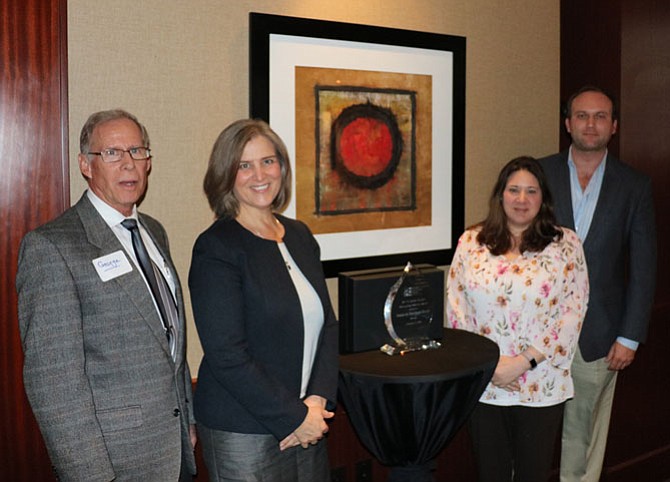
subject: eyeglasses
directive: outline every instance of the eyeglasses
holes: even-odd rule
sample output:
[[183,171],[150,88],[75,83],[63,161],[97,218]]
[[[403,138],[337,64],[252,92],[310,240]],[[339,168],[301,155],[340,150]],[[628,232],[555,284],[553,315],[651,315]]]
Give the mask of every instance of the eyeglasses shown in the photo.
[[116,148],[106,148],[99,152],[88,152],[87,155],[96,155],[101,156],[103,162],[110,163],[119,162],[127,151],[133,160],[140,161],[148,160],[151,156],[149,147],[134,147],[127,150]]

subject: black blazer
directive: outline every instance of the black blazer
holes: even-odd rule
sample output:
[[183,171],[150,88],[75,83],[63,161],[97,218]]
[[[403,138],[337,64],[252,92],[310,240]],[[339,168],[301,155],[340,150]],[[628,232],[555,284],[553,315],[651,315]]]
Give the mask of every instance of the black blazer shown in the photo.
[[[195,322],[204,351],[194,398],[196,420],[209,428],[240,433],[271,433],[280,441],[294,431],[304,420],[307,410],[300,398],[304,330],[302,312],[298,296],[276,242],[258,238],[232,219],[220,219],[198,237],[194,247],[189,282]],[[336,398],[338,366],[337,322],[332,309],[320,261],[320,252],[317,242],[303,223],[277,215],[285,230],[284,242],[294,260],[319,295],[324,311],[324,321],[307,395],[320,395],[334,404]]]
[[[645,341],[654,294],[656,265],[656,238],[651,183],[649,178],[608,154],[602,186],[590,228],[584,243],[584,249],[589,272],[590,290],[589,304],[579,342],[580,349],[585,361],[591,361],[605,357],[618,336],[641,342]],[[540,160],[546,174],[554,200],[554,209],[559,224],[574,229],[568,160],[568,150]]]

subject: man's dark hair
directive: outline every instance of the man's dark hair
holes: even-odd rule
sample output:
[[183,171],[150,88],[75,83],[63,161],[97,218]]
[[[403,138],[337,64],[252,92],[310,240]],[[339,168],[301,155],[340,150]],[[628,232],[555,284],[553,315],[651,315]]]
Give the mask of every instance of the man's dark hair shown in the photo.
[[563,109],[563,114],[565,118],[570,118],[572,113],[572,105],[575,98],[580,95],[587,92],[596,92],[602,94],[608,98],[612,104],[612,120],[616,120],[618,117],[618,107],[616,99],[612,94],[599,87],[591,85],[585,85],[571,95],[566,102]]

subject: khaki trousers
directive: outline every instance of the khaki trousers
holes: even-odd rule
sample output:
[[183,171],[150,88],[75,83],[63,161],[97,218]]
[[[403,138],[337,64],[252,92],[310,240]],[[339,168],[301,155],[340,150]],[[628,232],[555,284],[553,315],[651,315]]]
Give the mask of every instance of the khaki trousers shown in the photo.
[[605,452],[617,376],[617,372],[608,370],[608,365],[604,358],[589,362],[585,362],[578,349],[571,368],[575,389],[574,398],[566,403],[563,422],[560,482],[598,482],[600,478]]

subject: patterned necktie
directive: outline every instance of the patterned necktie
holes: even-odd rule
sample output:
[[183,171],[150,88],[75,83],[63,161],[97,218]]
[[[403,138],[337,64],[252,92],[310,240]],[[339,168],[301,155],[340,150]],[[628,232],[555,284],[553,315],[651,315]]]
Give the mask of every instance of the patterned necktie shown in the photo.
[[175,327],[178,320],[178,316],[175,302],[168,285],[162,274],[152,261],[142,240],[137,223],[136,219],[125,219],[121,224],[130,231],[135,254],[144,275],[150,287],[153,297],[156,302],[167,338],[172,358],[175,359],[176,351],[176,334]]

